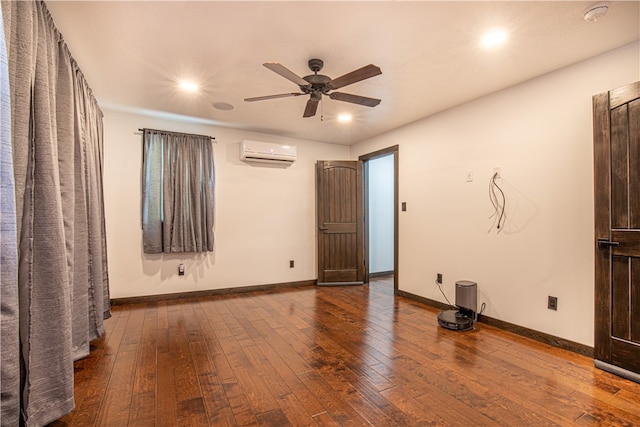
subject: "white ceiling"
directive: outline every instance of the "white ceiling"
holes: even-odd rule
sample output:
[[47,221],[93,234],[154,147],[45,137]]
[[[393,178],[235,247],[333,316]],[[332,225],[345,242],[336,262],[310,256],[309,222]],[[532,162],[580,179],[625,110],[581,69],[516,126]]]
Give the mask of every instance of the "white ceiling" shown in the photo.
[[[609,14],[594,23],[585,22],[582,14],[594,1],[529,1],[475,2],[453,1],[336,2],[155,1],[47,1],[47,6],[70,49],[103,108],[163,115],[170,114],[200,119],[216,125],[339,144],[352,144],[446,109],[627,44],[640,39],[639,1],[609,2]],[[296,85],[261,65],[264,61],[279,62],[300,76],[311,74],[306,64],[311,57],[325,60],[321,73],[334,78],[373,62],[384,74],[339,89],[343,92],[383,99],[379,106],[371,108],[325,98],[315,117],[302,118],[307,95],[248,103],[243,98],[299,91]],[[498,27],[507,29],[510,35],[505,47],[490,51],[479,48],[479,39],[486,30]],[[197,81],[203,87],[199,94],[180,93],[175,84],[181,77]],[[337,123],[336,116],[343,111],[353,113],[354,121],[348,124]],[[213,107],[216,102],[232,103],[236,109],[224,112]]]

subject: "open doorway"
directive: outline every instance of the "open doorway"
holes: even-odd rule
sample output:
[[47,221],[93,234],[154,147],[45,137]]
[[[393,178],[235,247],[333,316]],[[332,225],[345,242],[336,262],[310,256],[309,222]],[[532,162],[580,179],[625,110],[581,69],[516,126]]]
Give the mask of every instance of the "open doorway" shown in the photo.
[[374,281],[378,284],[382,282],[392,284],[394,294],[398,288],[398,178],[398,145],[360,156],[359,158],[363,163],[364,182],[365,246],[364,250],[366,271],[366,282]]

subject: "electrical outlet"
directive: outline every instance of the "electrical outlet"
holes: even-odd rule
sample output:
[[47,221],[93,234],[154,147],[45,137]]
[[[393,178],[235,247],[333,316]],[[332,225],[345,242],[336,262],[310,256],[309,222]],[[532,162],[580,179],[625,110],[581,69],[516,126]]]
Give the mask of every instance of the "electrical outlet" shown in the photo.
[[178,269],[178,274],[179,276],[183,276],[185,273],[185,268],[184,264],[179,264]]
[[553,296],[548,296],[548,309],[557,311],[558,305],[558,298]]
[[437,273],[436,283],[442,284],[443,279],[443,275],[441,273]]
[[289,262],[289,266],[290,268],[294,268],[294,260],[290,260]]

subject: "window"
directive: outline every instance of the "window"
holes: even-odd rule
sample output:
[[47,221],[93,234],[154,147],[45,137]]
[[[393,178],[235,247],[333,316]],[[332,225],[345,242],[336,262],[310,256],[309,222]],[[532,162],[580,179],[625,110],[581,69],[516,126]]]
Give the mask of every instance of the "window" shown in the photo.
[[145,253],[213,252],[214,196],[214,161],[211,137],[163,131],[144,129],[142,192],[143,197],[142,206],[143,247]]

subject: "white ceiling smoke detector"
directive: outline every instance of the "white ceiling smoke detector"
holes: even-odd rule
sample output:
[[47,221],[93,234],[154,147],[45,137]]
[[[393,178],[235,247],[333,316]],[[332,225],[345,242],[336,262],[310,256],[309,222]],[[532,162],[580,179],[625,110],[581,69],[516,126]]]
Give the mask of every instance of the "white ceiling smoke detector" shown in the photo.
[[586,9],[583,15],[585,21],[591,22],[595,22],[599,19],[606,15],[609,9],[609,5],[606,3],[598,3],[593,5]]

